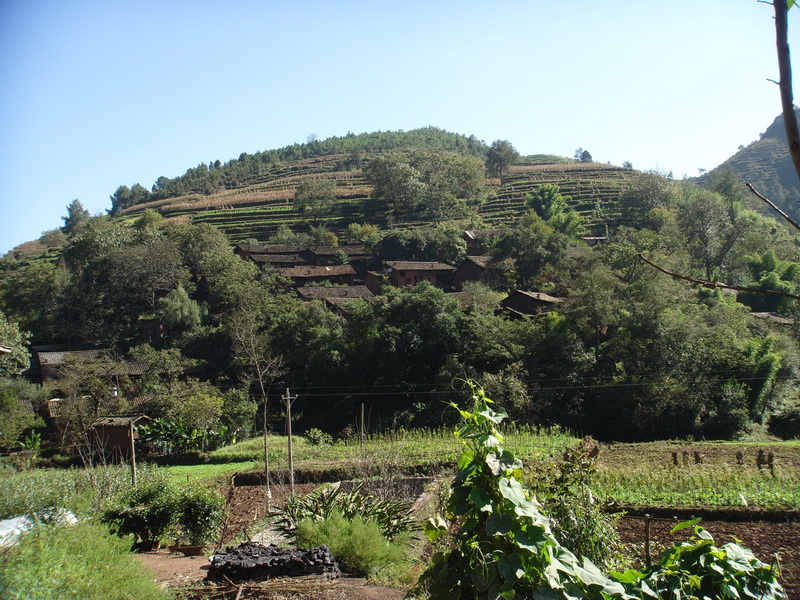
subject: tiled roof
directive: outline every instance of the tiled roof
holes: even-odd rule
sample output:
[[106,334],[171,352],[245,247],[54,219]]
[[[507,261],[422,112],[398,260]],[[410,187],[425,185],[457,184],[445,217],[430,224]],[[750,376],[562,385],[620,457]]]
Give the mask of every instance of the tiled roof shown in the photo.
[[559,303],[563,302],[563,298],[554,297],[542,292],[535,292],[519,290],[508,296],[510,297],[516,294],[520,294],[542,302],[551,303]]
[[490,262],[494,258],[491,256],[486,255],[482,256],[468,256],[464,262],[472,262],[481,267],[486,267]]
[[72,351],[40,352],[37,353],[39,364],[44,365],[62,365],[67,357],[73,358],[79,360],[90,360],[104,358],[112,358],[114,352],[110,349],[100,349],[96,350]]
[[348,299],[370,297],[375,296],[366,286],[360,285],[355,286],[337,287],[308,286],[296,289],[298,293],[303,299],[324,298],[343,298]]
[[366,255],[367,253],[364,244],[346,244],[348,245],[336,246],[309,246],[307,250],[318,256],[327,255],[333,256],[338,252],[343,252],[349,256],[358,255]]
[[355,275],[355,271],[351,265],[331,265],[329,266],[305,266],[291,267],[280,269],[281,274],[287,277],[318,277],[344,275]]
[[306,245],[290,244],[269,244],[265,245],[245,244],[238,244],[237,249],[250,254],[293,254],[301,252],[306,249]]
[[455,267],[444,263],[434,262],[412,261],[385,261],[386,266],[395,270],[402,271],[416,270],[417,271],[456,271]]
[[250,254],[249,259],[257,263],[281,263],[285,264],[290,263],[295,263],[302,264],[306,262],[302,257],[296,254]]

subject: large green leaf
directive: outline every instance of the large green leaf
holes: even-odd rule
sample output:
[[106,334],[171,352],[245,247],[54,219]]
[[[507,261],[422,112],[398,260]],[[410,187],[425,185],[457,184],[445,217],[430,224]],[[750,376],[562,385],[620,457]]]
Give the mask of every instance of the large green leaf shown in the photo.
[[486,532],[488,536],[504,535],[510,532],[514,528],[515,524],[514,520],[510,515],[494,512],[487,518],[486,525]]
[[515,554],[502,554],[498,561],[498,570],[505,580],[513,583],[525,576],[525,572],[522,566],[522,560]]
[[523,530],[518,530],[515,534],[515,541],[519,547],[533,552],[538,553],[545,544],[551,540],[544,527],[536,525],[530,525]]
[[492,500],[485,490],[475,486],[469,494],[470,501],[482,512],[493,512]]

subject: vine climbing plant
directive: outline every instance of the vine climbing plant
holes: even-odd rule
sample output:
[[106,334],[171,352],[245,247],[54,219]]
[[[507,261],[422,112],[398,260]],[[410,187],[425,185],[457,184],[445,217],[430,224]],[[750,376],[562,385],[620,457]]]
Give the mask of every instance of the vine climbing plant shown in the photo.
[[559,544],[539,503],[522,485],[522,463],[501,446],[503,439],[499,426],[507,416],[504,410],[490,407],[493,403],[476,384],[471,384],[473,393],[474,408],[470,411],[458,408],[462,419],[454,433],[464,444],[446,506],[446,514],[429,520],[425,528],[426,535],[433,543],[457,525],[453,543],[435,554],[412,595],[438,600],[477,599],[506,600],[526,598],[575,600],[582,599],[684,599],[741,598],[786,599],[785,594],[776,579],[776,569],[760,561],[748,550],[736,544],[715,545],[710,535],[694,521],[678,525],[676,529],[691,528],[695,535],[689,540],[666,551],[656,565],[644,572],[632,570],[607,574],[586,558],[580,558]]

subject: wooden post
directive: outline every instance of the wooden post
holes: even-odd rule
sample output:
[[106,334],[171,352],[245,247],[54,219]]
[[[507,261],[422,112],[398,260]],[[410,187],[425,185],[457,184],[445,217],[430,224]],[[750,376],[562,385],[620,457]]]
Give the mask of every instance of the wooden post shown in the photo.
[[134,426],[133,419],[131,419],[129,427],[130,449],[130,453],[132,482],[134,486],[137,485],[137,479],[136,458],[135,453],[134,430]]
[[287,388],[283,398],[285,402],[286,406],[287,429],[288,445],[288,458],[289,466],[290,488],[290,498],[294,499],[294,479],[293,456],[292,434],[291,421],[291,405],[297,396],[292,397],[288,388]]
[[652,561],[650,545],[651,539],[651,515],[645,513],[645,563],[647,568],[650,568]]
[[365,435],[365,426],[364,419],[365,421],[364,409],[364,405],[362,402],[360,409],[360,421],[359,436],[361,448],[362,452],[363,450],[364,441]]

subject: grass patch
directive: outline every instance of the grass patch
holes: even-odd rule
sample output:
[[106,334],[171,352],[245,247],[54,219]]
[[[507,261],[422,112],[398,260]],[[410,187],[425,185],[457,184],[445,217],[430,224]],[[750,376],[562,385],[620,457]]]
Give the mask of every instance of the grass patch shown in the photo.
[[[450,427],[437,429],[401,430],[384,434],[367,436],[362,444],[357,438],[342,440],[330,445],[313,445],[301,436],[293,436],[294,463],[297,469],[328,467],[348,464],[356,466],[367,461],[389,463],[402,467],[410,467],[449,464],[454,465],[462,450]],[[523,458],[537,458],[559,455],[565,447],[573,445],[578,441],[574,436],[557,429],[543,429],[528,427],[510,427],[505,432],[505,446]],[[216,450],[210,454],[211,461],[260,461],[263,465],[263,437],[258,437],[230,446]],[[271,467],[277,469],[288,467],[288,455],[287,440],[286,436],[269,436],[269,454]]]
[[[90,516],[108,507],[115,496],[130,485],[131,481],[130,469],[125,466],[109,466],[89,469],[74,468],[68,469],[39,469],[22,472],[17,472],[10,469],[0,470],[0,518],[7,518],[36,512],[51,506],[66,508],[79,516]],[[143,467],[140,471],[140,477],[147,478],[154,470]]]
[[251,460],[246,460],[241,462],[215,463],[211,463],[196,465],[176,465],[160,467],[163,471],[165,471],[173,482],[177,484],[182,484],[193,482],[209,483],[221,479],[226,479],[237,473],[263,468],[263,461]]
[[88,522],[83,522],[70,526],[51,526],[41,525],[23,537],[20,542],[0,555],[0,597],[11,599],[62,600],[84,600],[88,598],[102,598],[106,600],[166,600],[172,597],[152,581],[153,577],[129,552],[130,540],[112,537],[103,526]]

